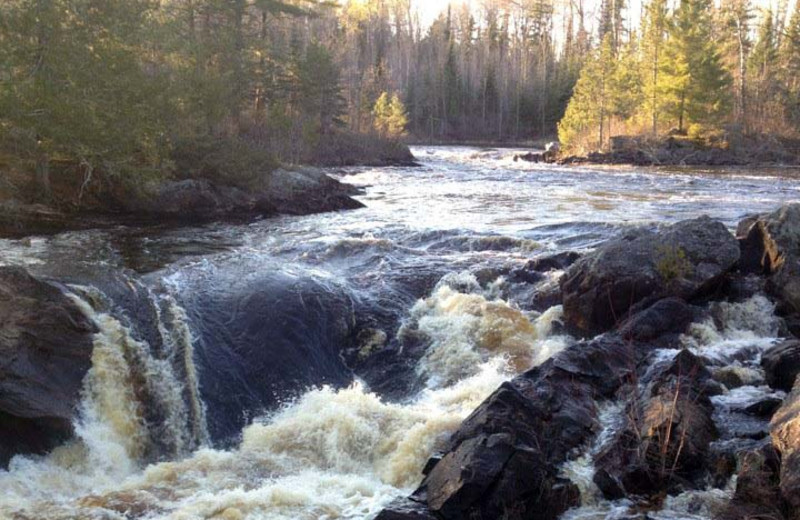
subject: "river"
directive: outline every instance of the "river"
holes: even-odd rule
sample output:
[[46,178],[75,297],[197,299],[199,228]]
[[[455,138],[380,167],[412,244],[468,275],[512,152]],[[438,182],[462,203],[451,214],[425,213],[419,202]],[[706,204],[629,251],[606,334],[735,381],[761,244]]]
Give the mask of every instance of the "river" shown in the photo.
[[[733,228],[742,217],[800,198],[800,177],[793,171],[610,169],[540,165],[513,161],[514,150],[458,147],[414,147],[421,168],[354,168],[331,173],[363,189],[364,210],[268,219],[245,225],[214,224],[193,228],[126,228],[73,232],[21,240],[0,240],[0,265],[24,265],[35,274],[57,280],[98,327],[91,368],[75,420],[75,439],[44,457],[17,456],[0,476],[0,518],[34,519],[72,518],[369,519],[394,498],[408,494],[419,483],[425,462],[459,424],[499,384],[568,346],[573,340],[557,327],[560,308],[532,305],[532,294],[557,282],[558,270],[531,281],[518,271],[531,258],[567,251],[585,252],[630,225],[656,226],[707,214]],[[769,345],[777,330],[767,325],[770,304],[758,300],[731,312],[731,322],[686,338],[689,348],[733,349],[742,338]],[[568,513],[574,518],[604,518],[620,504],[597,504],[587,483],[584,508]],[[578,481],[588,462],[578,460],[564,469]]]

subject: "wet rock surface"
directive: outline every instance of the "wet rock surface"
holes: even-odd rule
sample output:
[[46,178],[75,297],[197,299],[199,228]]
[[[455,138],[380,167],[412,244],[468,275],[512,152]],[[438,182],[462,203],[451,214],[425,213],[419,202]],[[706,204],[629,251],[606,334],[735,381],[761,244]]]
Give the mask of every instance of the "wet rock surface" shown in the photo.
[[91,365],[95,326],[58,287],[35,278],[20,268],[0,267],[0,387],[0,467],[4,467],[12,456],[19,453],[43,453],[61,443],[72,434],[72,423],[78,406],[83,379]]
[[800,203],[786,205],[771,214],[747,218],[739,225],[742,247],[742,269],[763,274],[768,276],[768,289],[784,304],[786,313],[800,313]]
[[788,392],[792,390],[796,379],[800,371],[800,340],[788,340],[774,346],[763,354],[761,363],[766,375],[766,381],[771,387]]
[[702,361],[688,351],[681,351],[670,364],[663,368],[626,409],[627,424],[610,444],[595,460],[597,466],[594,481],[607,498],[616,499],[631,495],[653,495],[661,492],[702,487],[710,445],[718,436],[712,417],[713,407],[705,388],[710,376]]
[[655,342],[664,347],[676,347],[679,343],[679,336],[685,332],[690,323],[696,320],[700,311],[679,298],[666,298],[657,302],[643,311],[635,314],[619,325],[619,333],[625,339],[640,342]]
[[570,267],[561,282],[565,322],[569,330],[580,336],[590,336],[607,331],[628,315],[628,311],[638,303],[648,300],[652,301],[671,296],[690,299],[714,288],[739,259],[739,247],[735,239],[722,224],[706,217],[682,222],[659,231],[643,228],[631,230],[618,239],[605,243]]
[[727,508],[723,511],[719,518],[723,520],[741,520],[757,518],[767,518],[779,520],[785,518],[783,505],[778,486],[780,478],[780,455],[770,446],[766,446],[759,449],[742,452],[737,456],[739,469],[734,496]]
[[796,384],[791,392],[786,398],[783,404],[774,414],[771,421],[771,437],[773,445],[780,454],[781,459],[780,470],[780,481],[779,485],[780,491],[790,513],[789,518],[795,519],[800,517],[800,385]]
[[503,385],[466,419],[451,439],[442,459],[434,462],[421,486],[411,498],[425,505],[438,517],[447,519],[466,518],[499,518],[509,513],[511,518],[555,518],[580,501],[576,485],[558,474],[560,465],[566,461],[571,451],[584,443],[598,431],[596,399],[610,398],[624,382],[636,365],[631,345],[614,336],[573,346],[542,365]]

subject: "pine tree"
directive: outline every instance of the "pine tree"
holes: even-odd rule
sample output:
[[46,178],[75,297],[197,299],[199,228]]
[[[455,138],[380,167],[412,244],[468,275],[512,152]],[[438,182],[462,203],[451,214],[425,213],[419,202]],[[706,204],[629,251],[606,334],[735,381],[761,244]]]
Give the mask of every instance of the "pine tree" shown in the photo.
[[800,5],[797,5],[791,17],[787,30],[781,43],[779,56],[782,72],[782,80],[785,91],[783,98],[783,104],[785,112],[790,124],[800,127]]
[[645,9],[641,42],[641,78],[643,105],[642,110],[647,116],[652,127],[653,136],[657,136],[660,117],[665,109],[659,75],[661,70],[665,44],[669,27],[669,21],[667,9],[667,0],[651,0]]
[[387,92],[383,92],[379,97],[373,109],[374,128],[382,138],[396,139],[401,138],[405,133],[408,122],[408,116],[404,105],[396,93],[390,97]]
[[582,69],[564,116],[558,125],[559,139],[567,150],[580,151],[605,146],[605,129],[612,105],[611,94],[611,84],[615,69],[615,64],[611,34],[607,34],[599,48],[595,50]]
[[343,125],[341,117],[345,111],[344,100],[341,94],[340,71],[331,54],[325,47],[318,43],[311,43],[307,48],[304,56],[296,66],[296,75],[297,83],[294,87],[298,94],[300,111],[312,120],[316,126],[315,130],[322,136],[330,134],[334,127]]
[[399,96],[395,93],[393,95],[388,108],[388,122],[387,127],[389,136],[396,139],[405,136],[408,123],[408,117],[405,106]]
[[164,104],[165,77],[156,71],[145,73],[142,57],[146,55],[145,31],[154,6],[146,2],[117,0],[98,3],[87,0],[9,0],[0,10],[2,40],[8,62],[0,66],[0,142],[5,130],[12,130],[24,152],[18,154],[33,158],[36,182],[42,198],[49,199],[51,162],[72,163],[82,170],[88,183],[100,169],[107,175],[132,179],[161,173],[165,144],[165,116],[171,112]]
[[678,131],[685,131],[688,125],[692,125],[696,128],[718,125],[730,109],[730,91],[731,79],[729,74],[722,65],[718,44],[712,35],[711,10],[709,0],[682,0],[669,30],[670,36],[664,50],[664,58],[659,76],[659,89],[663,92],[667,112],[678,124]]
[[789,91],[796,91],[800,89],[800,4],[798,4],[791,18],[780,48],[780,62],[782,66]]
[[778,96],[778,87],[775,75],[778,60],[777,33],[774,23],[774,17],[771,10],[765,10],[759,27],[758,36],[748,64],[753,82],[754,111],[757,121],[761,124],[773,113],[772,107]]
[[613,116],[622,121],[626,121],[633,118],[641,108],[643,101],[642,79],[640,73],[639,53],[636,46],[637,40],[635,36],[620,48],[618,58],[614,66],[614,70],[610,78],[610,109]]

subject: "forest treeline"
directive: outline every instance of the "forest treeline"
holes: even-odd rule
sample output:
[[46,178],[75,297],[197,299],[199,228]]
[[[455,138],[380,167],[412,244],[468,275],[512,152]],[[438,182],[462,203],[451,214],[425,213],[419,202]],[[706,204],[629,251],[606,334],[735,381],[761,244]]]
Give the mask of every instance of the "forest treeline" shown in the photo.
[[657,139],[666,135],[685,135],[694,140],[717,146],[734,146],[749,137],[763,143],[771,138],[797,138],[800,130],[800,5],[789,15],[786,2],[781,2],[776,12],[755,8],[751,0],[722,0],[717,6],[709,0],[680,0],[676,5],[664,0],[651,0],[645,4],[641,23],[636,31],[621,31],[623,14],[611,0],[603,4],[595,45],[582,70],[564,118],[559,124],[559,138],[567,148],[579,154],[606,147],[613,135],[645,136]]
[[558,135],[574,151],[601,148],[613,134],[662,135],[671,132],[710,135],[732,132],[794,135],[800,120],[800,15],[787,13],[785,1],[776,12],[757,12],[749,0],[706,0],[649,0],[639,21],[632,20],[624,0],[600,0],[599,19],[579,1],[533,0],[485,0],[468,7],[455,2],[432,21],[422,20],[413,0],[6,0],[0,3],[0,170],[28,173],[44,198],[54,172],[70,171],[90,185],[100,178],[131,180],[138,185],[168,177],[210,177],[245,186],[253,176],[280,163],[367,163],[370,157],[391,157],[402,137],[420,141],[521,141]]
[[[373,59],[361,16],[329,2],[260,0],[5,0],[0,3],[0,172],[0,192],[17,179],[33,178],[38,200],[51,198],[51,186],[65,177],[82,179],[81,194],[95,183],[123,181],[138,188],[170,178],[208,178],[228,184],[246,186],[280,162],[307,163],[365,162],[404,154],[397,140],[404,134],[408,116],[398,94],[366,89],[380,83],[368,80]],[[353,84],[365,91],[354,98]]]
[[571,10],[559,30],[568,36],[559,46],[555,38],[558,17],[552,0],[493,0],[470,9],[462,5],[446,9],[434,21],[422,21],[412,0],[105,0],[6,0],[0,4],[0,126],[3,160],[36,173],[45,192],[50,170],[72,168],[88,179],[97,174],[135,180],[208,172],[232,182],[244,182],[256,171],[278,161],[324,163],[326,157],[352,157],[354,162],[372,155],[392,155],[386,142],[408,135],[417,140],[521,140],[553,133],[564,110],[591,40],[580,11]]

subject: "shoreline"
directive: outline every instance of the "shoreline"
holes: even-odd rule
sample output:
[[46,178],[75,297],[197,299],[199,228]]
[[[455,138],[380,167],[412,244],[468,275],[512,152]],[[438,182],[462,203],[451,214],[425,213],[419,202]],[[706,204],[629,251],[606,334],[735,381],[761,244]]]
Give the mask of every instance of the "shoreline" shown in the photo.
[[83,231],[93,229],[108,229],[119,226],[164,227],[185,227],[222,221],[234,223],[245,223],[281,215],[304,215],[363,208],[363,204],[354,198],[363,192],[358,188],[348,185],[330,176],[326,168],[302,166],[291,169],[279,169],[271,172],[269,179],[258,190],[247,190],[202,179],[190,179],[164,182],[150,197],[140,196],[124,202],[125,206],[116,207],[115,201],[111,201],[105,206],[70,211],[39,203],[25,203],[13,198],[0,201],[0,238],[17,240],[36,235],[53,235],[70,231]]

